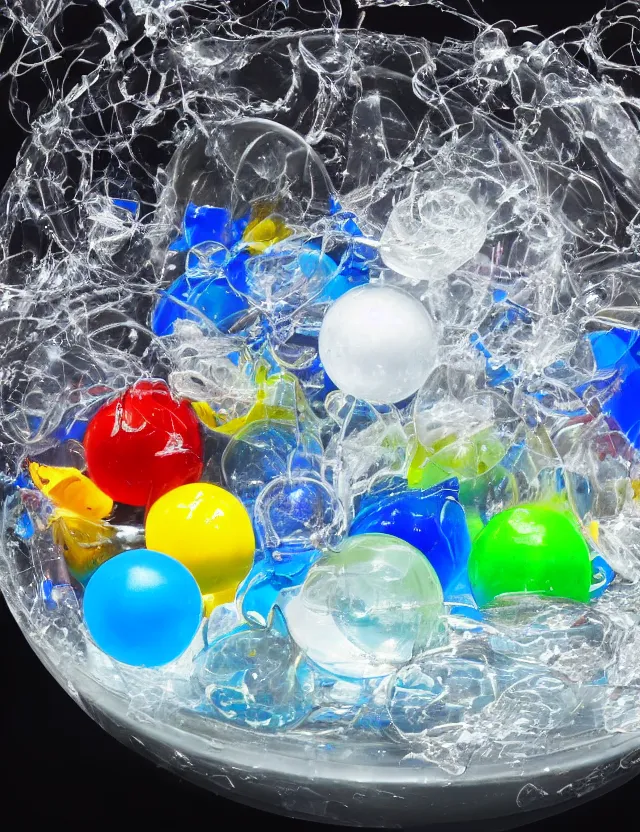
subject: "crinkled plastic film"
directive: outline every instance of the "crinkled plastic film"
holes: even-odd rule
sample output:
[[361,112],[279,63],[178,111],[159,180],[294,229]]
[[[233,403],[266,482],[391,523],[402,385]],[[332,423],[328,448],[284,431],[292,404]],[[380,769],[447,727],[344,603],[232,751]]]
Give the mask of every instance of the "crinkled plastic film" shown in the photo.
[[[597,337],[612,330],[628,340],[640,326],[640,135],[633,34],[640,20],[632,2],[552,37],[486,24],[469,12],[464,18],[477,33],[466,43],[367,32],[366,8],[383,0],[359,0],[361,29],[341,28],[339,3],[235,3],[131,2],[95,4],[91,39],[79,46],[66,44],[63,2],[18,2],[0,13],[3,77],[10,81],[12,111],[30,131],[0,202],[0,417],[3,489],[1,582],[10,607],[41,657],[89,709],[114,696],[127,719],[160,735],[165,724],[219,744],[238,723],[246,746],[261,749],[275,732],[292,755],[373,763],[374,757],[401,770],[423,767],[463,780],[469,770],[504,768],[640,731],[640,652],[636,630],[640,611],[640,470],[635,422],[625,423],[620,407],[621,365],[598,363]],[[307,662],[282,621],[246,616],[250,626],[236,631],[247,606],[217,608],[188,652],[167,667],[147,670],[121,666],[96,650],[82,623],[81,594],[68,573],[60,537],[51,530],[49,501],[20,478],[27,459],[83,468],[83,445],[66,429],[141,377],[164,378],[176,394],[207,403],[230,420],[248,417],[257,387],[229,358],[260,325],[281,368],[290,375],[311,366],[316,354],[295,332],[317,332],[324,310],[322,274],[279,293],[262,260],[253,273],[254,315],[223,332],[197,308],[161,337],[150,326],[156,302],[193,257],[210,258],[211,251],[178,245],[188,204],[226,207],[238,218],[255,199],[280,205],[290,238],[362,258],[371,280],[395,280],[421,300],[439,326],[433,371],[410,407],[369,405],[321,388],[317,378],[305,377],[306,408],[294,405],[294,386],[284,386],[267,405],[296,411],[295,423],[282,429],[321,475],[316,546],[334,545],[353,519],[356,502],[388,476],[409,476],[416,442],[431,448],[447,430],[465,438],[491,427],[510,456],[510,477],[488,489],[483,511],[489,516],[511,505],[559,495],[578,517],[591,550],[607,566],[588,606],[538,597],[495,609],[479,621],[453,601],[447,603],[448,641],[377,680],[330,679]],[[139,515],[123,512],[100,544],[131,548],[144,540]],[[210,477],[241,477],[246,460],[237,443],[208,471]],[[269,546],[281,543],[269,517],[268,494],[251,496]],[[544,787],[524,783],[516,804],[527,809],[555,798]],[[37,112],[23,104],[22,86],[39,76],[44,98]],[[305,812],[339,820],[342,812],[309,801]],[[185,770],[201,765],[187,754],[171,763]],[[202,648],[232,631],[220,653]],[[284,236],[277,269],[290,268]],[[263,141],[267,151],[252,155],[246,148]],[[604,779],[632,765],[625,757]],[[336,222],[326,209],[336,199]]]

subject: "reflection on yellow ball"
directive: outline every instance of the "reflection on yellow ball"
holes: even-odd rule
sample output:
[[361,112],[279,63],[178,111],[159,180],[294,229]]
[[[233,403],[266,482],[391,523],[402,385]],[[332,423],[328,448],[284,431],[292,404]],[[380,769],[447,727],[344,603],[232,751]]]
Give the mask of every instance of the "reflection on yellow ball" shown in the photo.
[[147,548],[172,556],[189,569],[196,579],[203,595],[214,595],[215,605],[232,601],[238,586],[252,566],[255,547],[255,540],[250,517],[241,502],[233,495],[224,489],[208,483],[194,483],[179,487],[163,495],[152,506],[147,515],[145,530]]

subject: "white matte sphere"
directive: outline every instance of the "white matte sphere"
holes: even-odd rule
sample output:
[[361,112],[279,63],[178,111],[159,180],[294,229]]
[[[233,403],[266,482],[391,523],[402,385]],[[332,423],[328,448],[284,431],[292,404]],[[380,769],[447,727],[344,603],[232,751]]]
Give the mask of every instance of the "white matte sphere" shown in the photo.
[[402,289],[390,286],[366,285],[349,290],[329,308],[322,323],[319,339],[319,355],[326,373],[334,384],[345,393],[375,403],[397,403],[409,397],[423,385],[435,363],[436,333],[433,321],[421,302]]

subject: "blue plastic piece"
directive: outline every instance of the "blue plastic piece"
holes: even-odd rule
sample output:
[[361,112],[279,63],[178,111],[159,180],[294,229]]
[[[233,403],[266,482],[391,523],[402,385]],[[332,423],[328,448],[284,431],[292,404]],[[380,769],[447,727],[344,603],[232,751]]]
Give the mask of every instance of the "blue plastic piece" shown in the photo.
[[78,601],[78,596],[76,591],[72,585],[68,583],[57,583],[50,578],[45,578],[41,584],[41,596],[47,610],[52,611],[56,610],[61,605],[73,598],[74,609]]
[[120,199],[112,199],[113,204],[118,207],[130,213],[134,218],[137,214],[139,209],[139,204],[136,200]]
[[447,588],[445,595],[445,601],[450,605],[449,610],[452,615],[459,615],[472,620],[482,621],[483,617],[473,596],[466,566],[457,575],[453,576]]
[[290,586],[290,582],[278,580],[270,571],[253,570],[238,589],[237,597],[243,617],[254,625],[265,626],[273,609],[281,590]]
[[254,568],[240,586],[237,593],[243,616],[250,622],[263,626],[268,622],[281,592],[294,587],[301,586],[311,565],[321,556],[316,550],[302,553],[298,553],[287,561],[280,563],[273,561],[270,556],[255,564]]
[[54,432],[53,437],[60,442],[71,440],[82,442],[88,425],[88,421],[82,419],[74,420],[67,424],[61,426]]
[[200,625],[202,614],[202,597],[194,577],[182,564],[167,555],[144,549],[125,551],[101,565],[88,582],[84,597],[84,620],[91,636],[100,649],[116,660],[129,665],[151,667],[164,665],[181,655],[191,643]]
[[363,274],[358,270],[352,269],[345,265],[343,265],[334,278],[330,281],[316,300],[318,302],[332,302],[336,300],[351,289],[369,282],[368,274]]
[[246,303],[229,286],[224,278],[207,278],[182,275],[163,294],[155,308],[152,317],[152,328],[155,334],[163,336],[172,334],[176,320],[200,320],[198,315],[189,311],[189,308],[196,310],[216,325],[222,332],[226,332],[246,310]]
[[[78,419],[71,413],[67,413],[64,423],[60,425],[52,432],[51,436],[59,442],[64,442],[68,440],[73,440],[82,441],[88,425],[88,421],[84,419]],[[34,435],[38,432],[42,424],[42,418],[33,416],[29,418],[29,425],[31,430]]]
[[[35,490],[35,487],[27,471],[23,469],[14,480],[0,474],[0,496],[7,507],[9,514],[13,514],[13,510],[14,506],[21,506],[20,497],[18,493],[18,489],[28,489]],[[19,537],[23,539],[28,539],[33,536],[35,529],[29,513],[25,510],[18,509],[13,528],[13,532]]]
[[209,278],[197,285],[191,292],[188,299],[189,304],[199,311],[216,324],[221,331],[226,332],[230,327],[247,308],[246,302],[231,290],[225,279]]
[[45,605],[47,609],[51,610],[55,609],[57,605],[53,599],[52,592],[53,594],[53,582],[49,579],[45,579],[41,585],[41,592]]
[[619,389],[605,402],[602,408],[603,412],[613,418],[621,430],[636,448],[640,448],[640,408],[638,404],[640,400],[640,369],[634,371],[623,377],[623,382]]
[[459,488],[457,479],[450,479],[428,489],[409,489],[405,486],[372,493],[363,499],[350,530],[350,536],[369,533],[382,533],[392,535],[406,541],[421,551],[430,562],[438,575],[446,595],[454,579],[466,565],[471,549],[471,543],[463,508],[458,501]]
[[640,331],[615,328],[605,332],[592,332],[587,335],[590,342],[596,363],[599,369],[606,369],[624,367],[632,370],[638,368],[638,350],[640,346]]
[[588,336],[599,371],[611,371],[615,373],[611,387],[612,393],[602,406],[602,412],[613,420],[619,429],[636,448],[640,448],[640,409],[638,405],[640,398],[640,332],[636,330],[615,329],[605,332],[588,333]]
[[[334,507],[329,493],[321,481],[313,476],[291,476],[270,489],[269,497],[255,510],[254,525],[260,547],[253,568],[237,592],[244,618],[263,627],[270,618],[280,592],[303,584],[310,567],[322,555],[314,546],[313,536],[323,534],[323,528],[332,523]],[[308,472],[310,461],[303,452],[296,456],[295,450],[289,462],[291,469]]]
[[[304,386],[307,397],[310,402],[318,401],[323,402],[330,391],[337,390],[337,387],[325,372],[318,355],[309,367],[299,370],[292,370],[293,374],[297,377]],[[314,389],[310,389],[309,385],[314,381],[318,384]]]
[[32,537],[35,531],[34,525],[27,511],[23,511],[18,517],[15,524],[14,529],[15,534],[22,539],[28,539]]
[[593,582],[590,594],[591,601],[601,597],[615,578],[616,574],[607,562],[600,555],[596,555],[592,560],[593,578]]
[[163,336],[172,334],[175,322],[180,319],[193,319],[187,308],[189,295],[194,288],[202,282],[204,278],[190,277],[184,274],[177,278],[162,295],[153,311],[151,324],[153,332],[159,336]]
[[[169,246],[170,250],[190,252],[186,263],[186,271],[165,291],[155,307],[152,317],[152,330],[159,336],[171,335],[176,320],[184,319],[197,321],[201,318],[195,313],[190,312],[189,307],[199,312],[214,323],[222,332],[227,332],[247,308],[247,303],[229,285],[223,273],[230,278],[243,271],[248,254],[244,249],[230,255],[230,250],[240,241],[248,219],[233,220],[228,209],[209,206],[198,206],[189,202],[183,220],[183,233]],[[204,268],[198,257],[191,249],[207,243],[218,244],[222,247],[209,253],[208,269]],[[221,269],[225,272],[213,275],[209,272]]]
[[512,372],[508,369],[506,365],[501,365],[494,367],[491,363],[491,354],[482,342],[478,333],[473,333],[469,336],[471,344],[486,358],[486,368],[487,380],[490,386],[497,386],[503,384],[512,378]]
[[340,268],[337,275],[325,289],[319,299],[321,302],[334,301],[351,288],[368,283],[370,278],[369,264],[377,259],[377,249],[360,241],[366,238],[356,221],[355,214],[343,210],[336,197],[332,195],[329,201],[329,215],[333,218],[332,226],[333,230],[358,239],[332,254]]
[[26,488],[35,489],[33,482],[29,473],[27,469],[22,469],[11,485],[16,488]]
[[169,246],[170,250],[179,251],[185,251],[204,242],[218,242],[230,249],[242,236],[242,223],[233,222],[230,211],[224,208],[208,206],[198,206],[193,203],[189,203],[186,208],[183,223],[183,233]]

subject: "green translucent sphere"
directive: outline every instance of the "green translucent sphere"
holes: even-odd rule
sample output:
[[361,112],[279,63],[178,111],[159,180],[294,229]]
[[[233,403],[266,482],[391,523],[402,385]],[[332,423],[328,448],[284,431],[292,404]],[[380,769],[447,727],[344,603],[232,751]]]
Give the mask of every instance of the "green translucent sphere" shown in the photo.
[[313,662],[337,675],[352,678],[374,677],[388,674],[423,651],[441,646],[447,640],[443,625],[443,592],[436,573],[425,556],[407,542],[386,534],[372,533],[346,538],[339,550],[325,553],[310,570],[299,594],[286,606],[285,613],[291,637]]
[[592,576],[592,570],[588,545],[581,534],[578,525],[570,515],[539,505],[522,505],[504,511],[494,516],[474,540],[469,562],[469,577],[475,599],[481,607],[490,604],[497,596],[514,593],[528,593],[565,598],[581,602],[588,602]]

